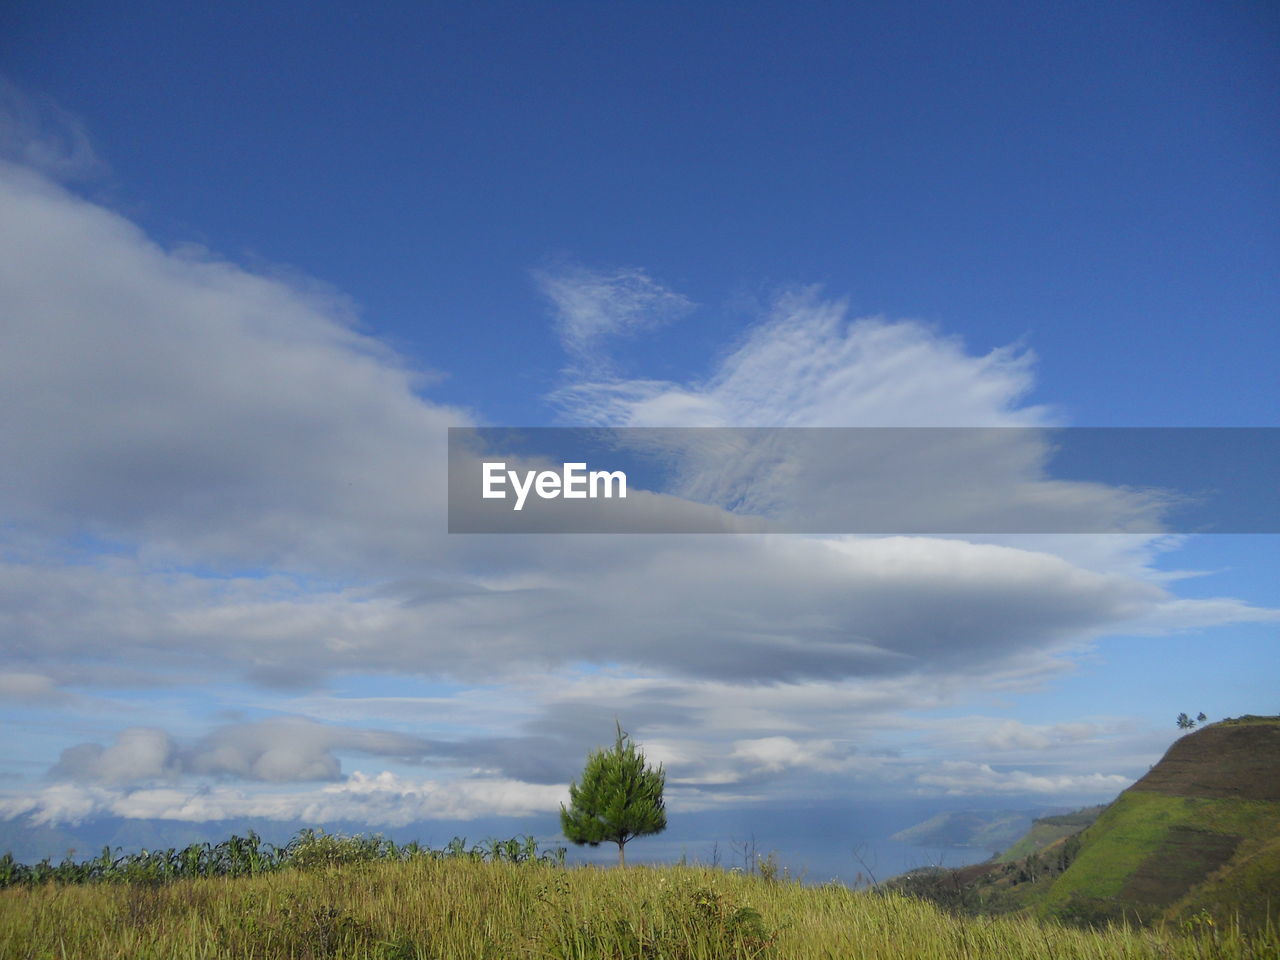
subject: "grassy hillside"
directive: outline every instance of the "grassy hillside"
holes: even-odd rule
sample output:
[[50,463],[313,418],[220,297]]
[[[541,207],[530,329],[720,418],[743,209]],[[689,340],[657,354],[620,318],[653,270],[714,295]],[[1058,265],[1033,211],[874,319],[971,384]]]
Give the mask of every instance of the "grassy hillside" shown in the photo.
[[1079,822],[1095,811],[1039,821],[1030,833],[994,862],[950,871],[922,871],[894,882],[894,887],[964,913],[1026,913],[1049,919],[1096,925],[1116,920],[1213,926],[1236,922],[1257,930],[1280,918],[1280,717],[1247,717],[1211,725],[1176,741],[1160,762],[1098,815],[1092,825],[1078,832]]
[[[1146,919],[1189,915],[1206,906],[1197,888],[1212,880],[1215,887],[1224,892],[1234,889],[1243,894],[1251,887],[1239,871],[1269,876],[1272,890],[1280,890],[1280,860],[1275,859],[1275,840],[1280,837],[1280,803],[1248,800],[1177,797],[1149,791],[1127,790],[1083,837],[1080,850],[1068,869],[1053,883],[1039,906],[1042,913],[1090,918],[1128,914]],[[1257,889],[1249,902],[1230,898],[1230,909],[1265,914],[1266,902],[1257,902]]]
[[251,877],[217,877],[158,884],[105,883],[16,887],[0,892],[0,958],[93,958],[97,960],[170,960],[174,958],[361,958],[365,960],[732,960],[833,960],[837,958],[1039,958],[1055,960],[1078,958],[1259,958],[1280,956],[1280,940],[1273,934],[1246,936],[1229,929],[1094,932],[1042,923],[1028,917],[960,918],[919,900],[840,887],[808,888],[758,877],[699,868],[568,869],[544,862],[488,863],[461,858],[407,860],[303,869],[291,868]]
[[1093,919],[1125,915],[1146,920],[1211,918],[1220,923],[1238,914],[1254,925],[1280,912],[1280,750],[1280,717],[1248,717],[1212,725],[1178,740],[1156,766],[1116,800],[1080,838],[1079,850],[1066,870],[1055,879],[1036,906],[1041,915]]
[[1092,825],[1107,805],[1099,805],[1065,814],[1034,819],[1029,831],[995,860],[1000,863],[1013,863],[1056,845]]

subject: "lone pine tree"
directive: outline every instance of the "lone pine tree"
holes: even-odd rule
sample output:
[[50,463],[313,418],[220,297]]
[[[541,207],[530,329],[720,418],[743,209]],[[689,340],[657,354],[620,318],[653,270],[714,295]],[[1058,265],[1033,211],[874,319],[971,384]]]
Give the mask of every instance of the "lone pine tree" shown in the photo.
[[596,846],[606,841],[618,844],[619,866],[625,866],[624,850],[626,843],[637,837],[659,833],[667,827],[663,797],[665,773],[660,763],[656,770],[646,765],[645,758],[618,723],[615,746],[594,751],[589,755],[580,782],[570,784],[570,806],[561,805],[562,833],[574,844]]

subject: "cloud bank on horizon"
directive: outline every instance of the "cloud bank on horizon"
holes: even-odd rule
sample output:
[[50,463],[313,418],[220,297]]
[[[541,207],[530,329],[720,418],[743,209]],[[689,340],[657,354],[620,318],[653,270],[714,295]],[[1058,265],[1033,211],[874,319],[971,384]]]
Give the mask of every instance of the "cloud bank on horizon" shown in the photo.
[[[59,823],[102,815],[196,819],[254,816],[399,824],[435,817],[517,816],[555,809],[585,755],[618,716],[667,768],[674,811],[848,793],[1107,797],[1127,784],[1149,756],[1153,735],[1117,710],[1063,726],[986,715],[992,697],[1035,689],[1070,671],[1100,637],[1278,619],[1280,613],[1231,598],[1180,597],[1154,563],[1178,538],[680,537],[451,537],[444,532],[445,428],[482,423],[482,395],[466,405],[432,400],[434,385],[373,333],[360,330],[354,305],[320,283],[253,271],[195,247],[164,248],[126,217],[49,178],[84,165],[88,143],[72,135],[59,150],[31,139],[0,166],[0,448],[0,650],[0,699],[34,731],[13,757],[0,815]],[[619,343],[678,324],[696,305],[636,267],[597,272],[577,266],[535,273],[568,359],[561,385],[544,402],[563,422],[626,426],[1033,426],[1058,421],[1060,413],[1024,403],[1034,383],[1034,355],[1016,346],[973,356],[960,340],[916,321],[850,317],[847,304],[815,290],[784,293],[704,377],[684,383],[625,376],[609,354]]]

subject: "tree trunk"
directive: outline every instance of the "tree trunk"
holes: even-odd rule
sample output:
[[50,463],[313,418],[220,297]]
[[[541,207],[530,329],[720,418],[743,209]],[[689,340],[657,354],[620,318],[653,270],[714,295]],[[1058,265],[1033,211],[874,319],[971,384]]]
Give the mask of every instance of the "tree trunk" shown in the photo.
[[618,864],[620,868],[625,866],[625,861],[624,852],[625,844],[620,842],[618,845],[619,847],[619,857]]

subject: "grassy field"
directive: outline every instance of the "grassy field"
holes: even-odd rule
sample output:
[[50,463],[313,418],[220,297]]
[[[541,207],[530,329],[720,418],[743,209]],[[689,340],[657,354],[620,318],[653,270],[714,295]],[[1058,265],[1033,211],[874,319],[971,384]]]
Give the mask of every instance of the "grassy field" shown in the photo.
[[816,888],[698,867],[571,869],[535,860],[520,863],[422,857],[404,861],[287,868],[252,876],[220,876],[155,883],[117,882],[21,884],[0,892],[0,957],[88,960],[330,958],[477,960],[548,958],[663,960],[858,958],[1133,958],[1280,958],[1280,940],[1274,931],[1247,937],[1213,924],[1185,924],[1177,929],[1087,931],[1016,917],[960,919],[919,900],[837,887]]

